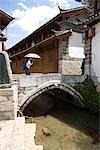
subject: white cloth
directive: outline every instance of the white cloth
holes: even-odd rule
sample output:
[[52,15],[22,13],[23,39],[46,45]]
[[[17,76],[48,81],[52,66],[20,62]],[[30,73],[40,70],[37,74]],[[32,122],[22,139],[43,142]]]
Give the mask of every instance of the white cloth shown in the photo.
[[29,70],[30,68],[33,63],[31,60],[28,60],[26,64],[26,66]]

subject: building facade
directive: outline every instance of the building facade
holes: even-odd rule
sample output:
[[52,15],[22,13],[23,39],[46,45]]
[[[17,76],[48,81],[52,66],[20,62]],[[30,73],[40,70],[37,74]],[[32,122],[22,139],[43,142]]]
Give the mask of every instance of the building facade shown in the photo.
[[84,47],[85,51],[84,49],[86,55],[85,66],[85,73],[91,76],[97,80],[97,82],[99,82],[100,84],[100,69],[99,65],[100,55],[100,51],[99,49],[100,45],[99,41],[100,37],[100,1],[98,0],[84,0],[85,4],[91,9],[91,13],[88,17],[84,22],[81,23],[86,26],[86,29],[84,33]]
[[[40,73],[59,73],[69,75],[77,75],[81,74],[81,66],[82,58],[76,57],[71,56],[71,52],[74,51],[74,53],[78,53],[79,54],[83,49],[82,37],[82,33],[84,30],[84,28],[80,26],[81,27],[78,27],[77,22],[77,20],[80,21],[79,18],[80,19],[84,20],[90,12],[89,10],[83,7],[67,10],[64,10],[60,9],[60,13],[51,20],[45,24],[35,31],[30,35],[12,47],[13,48],[8,49],[8,52],[12,61],[12,67],[13,73],[25,73],[22,69],[22,65],[23,61],[25,55],[31,52],[39,54],[41,57],[41,59],[35,59],[31,69],[31,72]],[[73,41],[77,40],[77,44]],[[84,14],[82,15],[80,17],[80,14]],[[78,42],[80,39],[80,43]],[[78,20],[77,18],[78,15]]]

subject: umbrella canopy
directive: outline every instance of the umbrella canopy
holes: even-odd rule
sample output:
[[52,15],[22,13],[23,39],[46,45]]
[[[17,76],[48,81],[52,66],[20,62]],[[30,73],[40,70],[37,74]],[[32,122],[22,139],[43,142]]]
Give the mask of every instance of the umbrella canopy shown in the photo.
[[42,58],[40,56],[34,53],[30,53],[26,55],[23,57],[30,58]]

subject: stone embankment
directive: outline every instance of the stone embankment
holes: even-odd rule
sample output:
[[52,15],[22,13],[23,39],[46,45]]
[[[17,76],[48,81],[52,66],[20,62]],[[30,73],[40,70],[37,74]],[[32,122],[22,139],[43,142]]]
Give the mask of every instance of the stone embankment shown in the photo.
[[18,117],[14,120],[0,121],[0,150],[43,150],[43,146],[41,145],[36,145],[34,141],[35,134],[36,130],[36,125],[35,123],[25,124],[25,118],[23,117]]
[[25,117],[17,117],[18,107],[18,97],[19,99],[18,92],[18,86],[17,84],[13,84],[11,88],[1,88],[0,91],[0,126],[0,150],[43,150],[43,146],[39,145],[35,145],[34,139],[36,130],[36,125],[35,123],[25,124]]

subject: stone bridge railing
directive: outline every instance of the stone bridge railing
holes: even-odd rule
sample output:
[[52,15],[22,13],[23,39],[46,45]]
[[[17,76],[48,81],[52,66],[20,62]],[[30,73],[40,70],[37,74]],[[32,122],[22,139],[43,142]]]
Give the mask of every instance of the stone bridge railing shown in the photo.
[[62,83],[63,83],[73,86],[77,84],[78,83],[80,83],[85,80],[86,76],[74,75],[69,75],[53,74],[32,74],[31,76],[27,76],[23,74],[18,74],[13,76],[13,80],[19,81],[18,82],[20,87],[25,88],[33,87],[37,87],[42,84],[46,82],[54,80],[58,80]]

